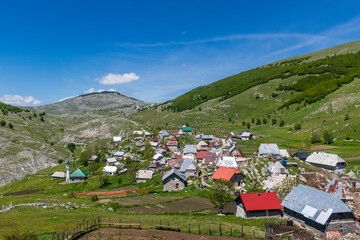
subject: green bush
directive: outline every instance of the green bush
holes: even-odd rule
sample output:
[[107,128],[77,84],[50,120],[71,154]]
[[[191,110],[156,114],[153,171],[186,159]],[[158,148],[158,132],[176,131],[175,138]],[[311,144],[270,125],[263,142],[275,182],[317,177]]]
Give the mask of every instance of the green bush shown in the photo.
[[95,202],[99,200],[99,197],[96,195],[92,195],[91,197],[91,201]]
[[2,127],[6,125],[6,121],[2,120],[0,122],[0,126]]
[[328,132],[330,131],[325,130],[323,134],[323,139],[326,144],[329,144],[333,142],[333,137],[332,133]]
[[294,129],[297,130],[301,130],[301,123],[297,123],[294,125]]
[[38,238],[36,234],[32,232],[28,232],[24,233],[20,232],[15,232],[17,233],[10,234],[5,236],[5,239],[8,240],[37,240]]

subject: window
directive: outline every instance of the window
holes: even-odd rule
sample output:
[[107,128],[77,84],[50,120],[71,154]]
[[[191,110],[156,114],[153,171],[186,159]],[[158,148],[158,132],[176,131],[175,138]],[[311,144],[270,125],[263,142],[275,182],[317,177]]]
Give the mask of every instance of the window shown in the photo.
[[179,189],[179,183],[176,183],[176,189]]

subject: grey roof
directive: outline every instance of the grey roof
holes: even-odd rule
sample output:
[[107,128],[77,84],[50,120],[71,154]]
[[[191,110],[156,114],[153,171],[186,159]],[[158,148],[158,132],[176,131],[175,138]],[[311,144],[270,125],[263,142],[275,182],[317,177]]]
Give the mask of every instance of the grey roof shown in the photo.
[[136,174],[136,178],[145,179],[151,179],[153,176],[153,171],[149,170],[139,170]]
[[233,145],[232,146],[229,150],[230,154],[231,153],[236,150],[236,145],[235,144]]
[[170,135],[167,130],[162,130],[158,133],[164,136],[169,136]]
[[321,224],[324,225],[332,213],[338,213],[351,212],[351,210],[339,199],[331,194],[322,191],[300,184],[290,192],[283,201],[281,205],[304,216],[305,217]]
[[65,178],[66,177],[66,173],[64,172],[54,172],[54,175],[53,173],[52,177]]
[[276,145],[278,144],[261,144],[258,149],[258,152],[260,155],[265,154],[265,155],[267,154],[276,155],[280,155],[280,150],[278,146]]
[[185,182],[186,182],[186,178],[185,175],[178,171],[178,170],[174,168],[173,167],[170,171],[163,176],[162,181],[165,181],[166,179],[174,174],[184,181]]
[[310,163],[323,165],[335,167],[337,164],[338,163],[346,163],[342,158],[335,154],[330,154],[323,152],[313,152],[306,160],[306,162]]
[[344,184],[335,177],[334,177],[330,183],[324,188],[324,191],[333,195],[340,199],[349,200],[353,200],[353,198],[351,194]]
[[242,134],[241,132],[241,137],[248,137],[252,136],[252,133],[250,132],[243,132]]
[[194,161],[195,164],[194,160],[188,159],[184,159],[184,160],[181,166],[180,171],[181,172],[185,172]]
[[204,141],[204,139],[207,140],[211,140],[215,137],[212,135],[201,134],[203,135],[201,137]]
[[184,154],[195,153],[197,152],[197,145],[185,145],[183,151]]

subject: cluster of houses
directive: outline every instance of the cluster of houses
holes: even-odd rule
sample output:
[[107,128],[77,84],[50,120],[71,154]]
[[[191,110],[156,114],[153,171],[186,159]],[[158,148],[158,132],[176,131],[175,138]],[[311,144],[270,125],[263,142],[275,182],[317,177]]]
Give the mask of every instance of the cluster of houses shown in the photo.
[[[297,152],[291,155],[284,149],[280,149],[276,144],[262,143],[252,157],[264,159],[267,164],[265,170],[267,178],[261,182],[263,192],[255,193],[247,193],[245,188],[247,171],[240,167],[252,158],[245,155],[237,146],[236,142],[250,140],[254,138],[249,131],[241,131],[238,136],[217,137],[213,135],[203,134],[194,134],[191,127],[183,125],[178,131],[162,130],[155,136],[145,131],[134,131],[134,140],[137,147],[144,148],[144,142],[148,141],[155,152],[148,168],[140,170],[136,173],[136,183],[145,182],[153,178],[155,173],[166,168],[171,169],[166,172],[161,171],[162,175],[163,191],[178,191],[184,189],[194,180],[200,180],[200,184],[207,180],[216,181],[220,179],[231,181],[238,194],[234,200],[234,205],[236,209],[236,216],[246,218],[284,217],[312,230],[320,232],[334,232],[342,234],[355,233],[355,217],[347,204],[353,203],[354,199],[349,190],[350,187],[360,187],[360,182],[353,180],[352,176],[333,179],[323,190],[316,189],[300,184],[291,190],[284,199],[279,199],[275,191],[286,179],[299,177],[290,173],[289,168],[298,166],[296,161],[288,162],[290,158],[301,160],[308,164],[337,173],[344,173],[346,168],[346,162],[336,154],[330,154],[323,152],[314,152],[310,155],[306,152]],[[110,175],[114,175],[125,172],[127,170],[120,161],[132,155],[123,151],[114,151],[111,158],[107,158],[103,172]],[[68,162],[66,173],[55,172],[52,178],[65,178],[68,183],[86,179],[87,173],[79,168],[70,174],[70,166]],[[197,144],[186,144],[180,148],[179,138],[187,134],[192,134]],[[114,147],[122,141],[122,137],[113,137]],[[98,161],[98,156],[91,156],[88,161]]]

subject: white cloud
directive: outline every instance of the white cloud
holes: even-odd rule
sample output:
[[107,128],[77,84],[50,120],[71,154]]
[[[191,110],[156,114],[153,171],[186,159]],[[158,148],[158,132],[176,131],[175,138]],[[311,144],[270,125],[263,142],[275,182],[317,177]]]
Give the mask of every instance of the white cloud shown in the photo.
[[28,106],[41,104],[41,101],[37,99],[32,96],[27,96],[23,97],[18,95],[5,95],[1,97],[0,96],[0,101],[5,103],[8,104],[23,106]]
[[109,73],[99,78],[94,79],[102,84],[107,85],[123,84],[128,83],[138,80],[139,80],[140,77],[134,73],[132,72],[130,73],[119,74],[113,73]]

